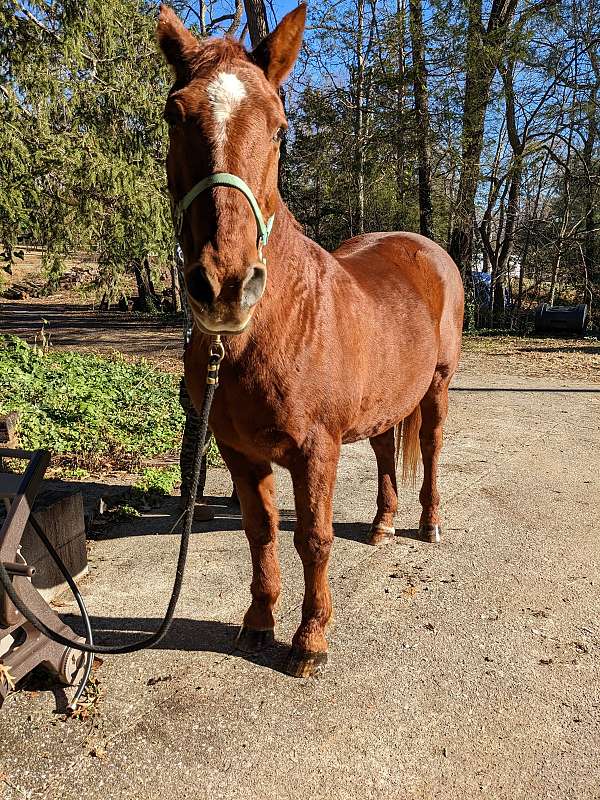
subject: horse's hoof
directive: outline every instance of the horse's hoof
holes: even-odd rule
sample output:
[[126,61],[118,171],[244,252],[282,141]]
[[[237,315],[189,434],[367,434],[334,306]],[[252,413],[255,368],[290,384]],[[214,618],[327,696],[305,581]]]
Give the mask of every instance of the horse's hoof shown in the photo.
[[376,525],[371,528],[366,542],[371,545],[378,545],[384,542],[387,542],[393,539],[395,535],[395,528],[390,526],[380,525]]
[[306,678],[317,675],[323,670],[327,660],[327,652],[315,652],[305,651],[292,647],[288,655],[285,665],[284,670],[287,675],[300,678]]
[[236,649],[250,653],[257,653],[273,644],[274,640],[274,629],[262,629],[264,630],[250,628],[245,626],[241,626],[235,641]]
[[419,538],[425,542],[434,543],[441,543],[441,527],[436,524],[425,524],[420,526],[419,531]]

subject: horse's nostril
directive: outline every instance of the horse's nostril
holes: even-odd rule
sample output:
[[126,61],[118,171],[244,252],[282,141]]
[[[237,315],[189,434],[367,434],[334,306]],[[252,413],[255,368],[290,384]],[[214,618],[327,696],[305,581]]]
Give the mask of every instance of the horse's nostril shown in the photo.
[[260,266],[257,266],[249,268],[247,276],[242,285],[241,302],[245,307],[250,308],[256,304],[261,298],[265,288],[267,273],[265,268]]
[[215,298],[215,293],[212,285],[208,278],[205,269],[200,266],[195,266],[186,276],[185,281],[189,295],[196,301],[204,306],[208,306],[212,304]]

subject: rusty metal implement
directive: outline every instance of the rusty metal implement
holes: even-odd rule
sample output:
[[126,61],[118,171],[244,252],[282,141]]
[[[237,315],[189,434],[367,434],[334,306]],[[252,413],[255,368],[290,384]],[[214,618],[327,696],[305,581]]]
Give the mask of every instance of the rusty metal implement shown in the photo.
[[[28,523],[36,524],[31,514],[34,502],[50,459],[50,454],[45,450],[28,451],[0,448],[0,458],[20,459],[29,462],[21,475],[0,471],[0,498],[6,506],[6,518],[0,530],[0,561],[7,573],[11,576],[14,587],[27,606],[54,631],[76,641],[83,641],[64,623],[33,586],[30,579],[34,573],[34,568],[26,564],[20,552],[21,541]],[[59,644],[44,636],[20,614],[0,586],[0,702],[1,707],[12,686],[38,665],[42,665],[55,675],[62,684],[73,685],[85,671],[87,658],[79,650]]]

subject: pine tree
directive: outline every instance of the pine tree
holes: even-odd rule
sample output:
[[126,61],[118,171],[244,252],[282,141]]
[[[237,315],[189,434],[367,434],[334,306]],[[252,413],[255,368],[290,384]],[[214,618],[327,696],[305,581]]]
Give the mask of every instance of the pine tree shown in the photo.
[[141,0],[100,0],[48,3],[38,0],[21,5],[20,0],[8,0],[0,15],[0,78],[6,124],[0,128],[0,147],[10,156],[4,161],[0,195],[0,230],[7,258],[11,258],[19,241],[33,241],[44,246],[46,271],[51,279],[59,276],[68,252],[84,250],[98,256],[102,282],[109,293],[116,292],[123,275],[131,271],[145,272],[150,254],[165,263],[171,256],[173,240],[172,226],[164,176],[165,130],[161,110],[171,79],[154,45],[155,7]]

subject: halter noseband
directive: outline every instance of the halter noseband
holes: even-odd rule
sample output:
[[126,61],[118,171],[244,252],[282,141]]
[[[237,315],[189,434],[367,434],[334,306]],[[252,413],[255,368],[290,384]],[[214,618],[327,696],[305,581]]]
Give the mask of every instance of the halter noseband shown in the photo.
[[265,261],[261,250],[268,242],[274,220],[274,214],[265,222],[256,198],[247,184],[239,177],[230,173],[221,172],[211,174],[194,185],[191,190],[186,193],[180,202],[174,205],[174,220],[177,237],[181,232],[184,214],[191,204],[201,193],[210,188],[218,186],[231,187],[239,190],[249,202],[255,218],[258,232],[257,243],[259,259]]

